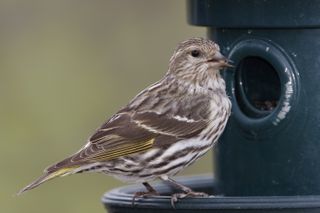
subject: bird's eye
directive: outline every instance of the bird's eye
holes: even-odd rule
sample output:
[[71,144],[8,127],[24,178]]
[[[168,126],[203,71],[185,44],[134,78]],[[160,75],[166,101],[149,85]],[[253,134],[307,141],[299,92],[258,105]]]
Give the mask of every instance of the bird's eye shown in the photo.
[[194,57],[199,57],[200,55],[200,51],[198,50],[193,50],[192,52],[191,50],[191,55]]

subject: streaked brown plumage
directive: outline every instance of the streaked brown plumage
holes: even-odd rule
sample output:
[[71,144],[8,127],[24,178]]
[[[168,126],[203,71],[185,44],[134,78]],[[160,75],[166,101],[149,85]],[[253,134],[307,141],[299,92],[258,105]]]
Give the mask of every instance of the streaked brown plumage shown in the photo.
[[147,182],[157,178],[167,181],[184,192],[172,195],[172,204],[178,199],[188,196],[202,196],[206,194],[194,192],[190,189],[175,182],[171,177],[206,153],[217,141],[223,131],[230,114],[231,104],[226,94],[224,81],[220,76],[219,69],[230,66],[225,58],[220,54],[218,45],[211,41],[201,38],[192,38],[179,44],[170,60],[168,72],[161,80],[150,86],[137,95],[129,104],[120,110],[105,123],[89,138],[88,143],[75,154],[47,168],[44,175],[20,191],[20,193],[34,188],[46,181],[59,176],[90,171],[102,172],[126,181],[141,182],[146,186],[148,192],[138,192],[135,196],[145,196],[157,194],[156,192]]

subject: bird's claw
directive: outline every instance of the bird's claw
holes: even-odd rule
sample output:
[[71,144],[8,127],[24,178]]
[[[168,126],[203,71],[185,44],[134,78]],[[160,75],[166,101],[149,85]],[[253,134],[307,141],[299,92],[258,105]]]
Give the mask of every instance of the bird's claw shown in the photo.
[[191,192],[176,193],[171,196],[171,204],[174,209],[175,207],[175,203],[178,202],[178,199],[182,199],[188,197],[208,197],[209,195],[203,192],[199,192],[189,191]]
[[133,197],[132,202],[132,206],[136,205],[135,204],[136,197],[137,198],[142,198],[140,197],[145,198],[155,196],[161,195],[156,191],[149,191],[147,192],[143,191],[139,191],[141,192],[136,192]]

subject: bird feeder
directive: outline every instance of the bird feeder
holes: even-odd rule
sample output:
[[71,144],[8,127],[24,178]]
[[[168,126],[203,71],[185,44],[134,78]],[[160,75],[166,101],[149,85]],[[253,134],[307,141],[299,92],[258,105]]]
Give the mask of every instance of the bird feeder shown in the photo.
[[107,192],[102,199],[109,212],[174,212],[179,209],[184,212],[253,212],[320,212],[320,79],[320,0],[301,1],[295,0],[285,0],[281,1],[267,0],[188,0],[188,13],[189,23],[200,26],[207,26],[208,36],[219,44],[222,52],[232,61],[235,67],[222,71],[226,82],[227,92],[232,101],[232,114],[224,133],[215,149],[215,165],[214,178],[204,176],[179,179],[182,183],[189,186],[196,191],[203,191],[217,196],[205,198],[188,198],[180,200],[176,205],[176,210],[172,209],[169,195],[174,192],[167,186],[160,184],[155,187],[163,195],[150,198],[140,198],[132,205],[133,192],[144,190],[138,186],[126,187]]

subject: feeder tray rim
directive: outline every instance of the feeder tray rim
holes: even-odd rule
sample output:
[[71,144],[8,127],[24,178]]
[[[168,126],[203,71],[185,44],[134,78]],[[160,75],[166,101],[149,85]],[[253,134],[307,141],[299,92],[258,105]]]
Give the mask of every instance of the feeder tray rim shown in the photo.
[[[206,198],[188,198],[182,199],[177,202],[176,207],[180,209],[281,209],[285,209],[320,208],[320,195],[295,195],[293,196],[250,196],[240,197],[232,196],[228,197],[220,196],[210,196]],[[118,206],[125,207],[132,206],[133,193],[142,189],[139,185],[130,185],[128,186],[120,187],[107,192],[102,198],[102,203],[112,206]],[[154,196],[147,198],[140,198],[136,199],[134,207],[139,208],[153,208],[172,209],[170,202],[170,196]],[[190,177],[183,177],[177,178],[178,181],[193,188],[200,186],[204,187],[206,185],[215,183],[212,176],[194,176]],[[152,185],[161,193],[170,191],[170,187],[160,183],[157,183]]]

